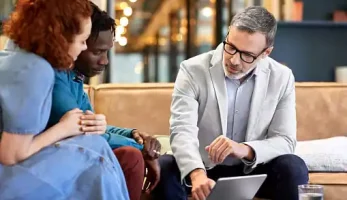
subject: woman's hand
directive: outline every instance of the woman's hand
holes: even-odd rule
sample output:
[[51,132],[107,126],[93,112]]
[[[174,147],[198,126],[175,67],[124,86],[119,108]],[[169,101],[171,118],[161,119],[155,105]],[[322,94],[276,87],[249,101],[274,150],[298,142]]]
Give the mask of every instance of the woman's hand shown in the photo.
[[61,118],[59,123],[63,126],[66,131],[66,137],[74,136],[79,135],[84,133],[84,131],[82,130],[81,119],[82,115],[83,117],[83,111],[79,109],[76,108],[76,109],[71,110],[68,112]]
[[82,131],[86,133],[87,134],[103,134],[106,132],[107,124],[106,118],[105,115],[101,114],[95,114],[92,112],[88,110],[87,110],[83,116],[81,117]]

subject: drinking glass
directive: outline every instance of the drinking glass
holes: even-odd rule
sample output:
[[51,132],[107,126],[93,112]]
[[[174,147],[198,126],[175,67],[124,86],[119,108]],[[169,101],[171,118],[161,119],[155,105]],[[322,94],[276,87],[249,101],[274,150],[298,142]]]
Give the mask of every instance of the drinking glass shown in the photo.
[[323,186],[319,185],[314,185],[306,184],[304,185],[299,185],[298,188],[299,196],[299,200],[323,200],[324,198],[324,193]]

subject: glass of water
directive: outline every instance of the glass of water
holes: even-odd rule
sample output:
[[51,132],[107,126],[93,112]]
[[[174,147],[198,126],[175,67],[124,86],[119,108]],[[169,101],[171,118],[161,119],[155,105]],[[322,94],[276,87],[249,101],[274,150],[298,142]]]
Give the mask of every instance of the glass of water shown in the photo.
[[323,200],[324,194],[323,186],[319,185],[311,185],[307,184],[305,185],[300,185],[298,186],[299,200]]

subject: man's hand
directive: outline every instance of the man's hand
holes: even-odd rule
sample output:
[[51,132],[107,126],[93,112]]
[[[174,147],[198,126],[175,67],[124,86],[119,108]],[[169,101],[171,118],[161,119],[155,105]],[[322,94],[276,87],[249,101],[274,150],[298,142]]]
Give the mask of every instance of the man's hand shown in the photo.
[[159,141],[155,138],[151,136],[144,132],[141,132],[137,130],[133,130],[132,135],[136,142],[140,144],[143,144],[144,146],[143,150],[142,150],[144,157],[145,160],[150,160],[157,159],[160,155],[161,145]]
[[145,160],[145,165],[147,169],[146,181],[145,182],[144,187],[144,191],[149,194],[157,185],[160,179],[160,166],[157,158],[154,160]]
[[222,135],[215,139],[209,146],[205,147],[205,149],[208,153],[210,158],[215,164],[219,164],[223,162],[227,156],[230,156],[241,159],[245,158],[249,160],[253,160],[254,158],[254,153],[251,147],[248,146],[244,144],[238,143]]
[[107,124],[105,115],[101,114],[95,114],[89,110],[85,112],[85,113],[81,118],[82,131],[86,133],[87,134],[103,134],[106,132]]
[[209,194],[210,194],[212,189],[215,185],[215,181],[212,181],[214,180],[208,178],[204,170],[200,169],[196,169],[190,173],[191,183],[192,181],[192,196],[194,200],[205,200]]

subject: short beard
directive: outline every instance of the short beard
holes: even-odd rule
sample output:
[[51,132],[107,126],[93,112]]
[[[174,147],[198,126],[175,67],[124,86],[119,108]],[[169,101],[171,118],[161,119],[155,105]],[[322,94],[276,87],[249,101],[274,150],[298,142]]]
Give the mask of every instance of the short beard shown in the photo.
[[245,72],[241,72],[237,74],[230,74],[226,69],[227,73],[227,77],[231,79],[237,79],[237,80],[241,79],[245,77],[255,69],[256,65],[253,66]]

